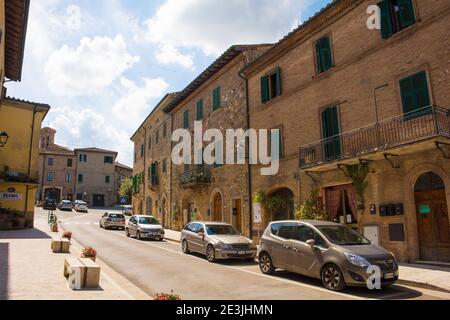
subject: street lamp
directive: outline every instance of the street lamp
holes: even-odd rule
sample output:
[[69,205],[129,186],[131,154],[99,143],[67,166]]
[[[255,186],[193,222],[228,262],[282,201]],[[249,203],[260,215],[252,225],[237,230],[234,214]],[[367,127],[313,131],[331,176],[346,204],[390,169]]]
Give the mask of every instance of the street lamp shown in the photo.
[[4,131],[0,133],[0,147],[4,147],[6,144],[9,138],[8,134]]

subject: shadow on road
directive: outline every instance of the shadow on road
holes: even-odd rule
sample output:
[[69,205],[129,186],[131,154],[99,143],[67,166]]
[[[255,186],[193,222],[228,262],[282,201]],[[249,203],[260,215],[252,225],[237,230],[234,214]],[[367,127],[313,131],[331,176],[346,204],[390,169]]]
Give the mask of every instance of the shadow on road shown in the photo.
[[34,229],[15,230],[7,231],[1,231],[0,234],[0,239],[50,239],[49,235],[37,229],[32,228]]
[[9,249],[9,244],[7,243],[0,243],[0,300],[7,300],[8,298],[8,269]]

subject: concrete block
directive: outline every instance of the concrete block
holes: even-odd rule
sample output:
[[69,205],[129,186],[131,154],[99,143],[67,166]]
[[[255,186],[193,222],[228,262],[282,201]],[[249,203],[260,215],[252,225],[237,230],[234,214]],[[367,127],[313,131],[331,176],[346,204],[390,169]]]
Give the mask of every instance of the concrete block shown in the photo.
[[100,275],[100,270],[101,270],[100,266],[89,258],[82,258],[81,260],[85,267],[85,274],[84,287],[87,288],[97,288],[99,287]]

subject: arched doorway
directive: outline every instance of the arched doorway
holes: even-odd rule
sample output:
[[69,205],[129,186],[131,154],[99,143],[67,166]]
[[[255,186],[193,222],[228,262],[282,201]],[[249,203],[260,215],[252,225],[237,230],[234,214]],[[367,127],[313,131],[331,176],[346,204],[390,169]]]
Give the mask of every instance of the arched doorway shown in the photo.
[[216,192],[214,196],[212,202],[212,210],[211,221],[214,221],[219,222],[223,221],[223,198],[221,193],[220,192]]
[[287,220],[294,219],[294,194],[290,189],[286,188],[281,188],[269,195],[269,197],[276,197],[280,199],[280,204],[276,208],[272,209],[272,221]]
[[448,214],[448,208],[446,198],[445,186],[442,178],[433,172],[428,172],[419,177],[415,185],[415,197],[416,211],[418,230],[420,259],[431,261],[450,261],[450,226]]

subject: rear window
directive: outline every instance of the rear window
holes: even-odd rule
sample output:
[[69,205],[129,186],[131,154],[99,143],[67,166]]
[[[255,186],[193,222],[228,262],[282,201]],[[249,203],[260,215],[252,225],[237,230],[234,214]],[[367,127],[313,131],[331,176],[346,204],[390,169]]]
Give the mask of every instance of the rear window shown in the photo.
[[274,236],[275,235],[284,239],[292,239],[294,230],[295,228],[295,223],[276,223],[271,225],[271,232]]
[[124,217],[124,215],[122,214],[109,214],[109,217],[115,219],[123,219]]

